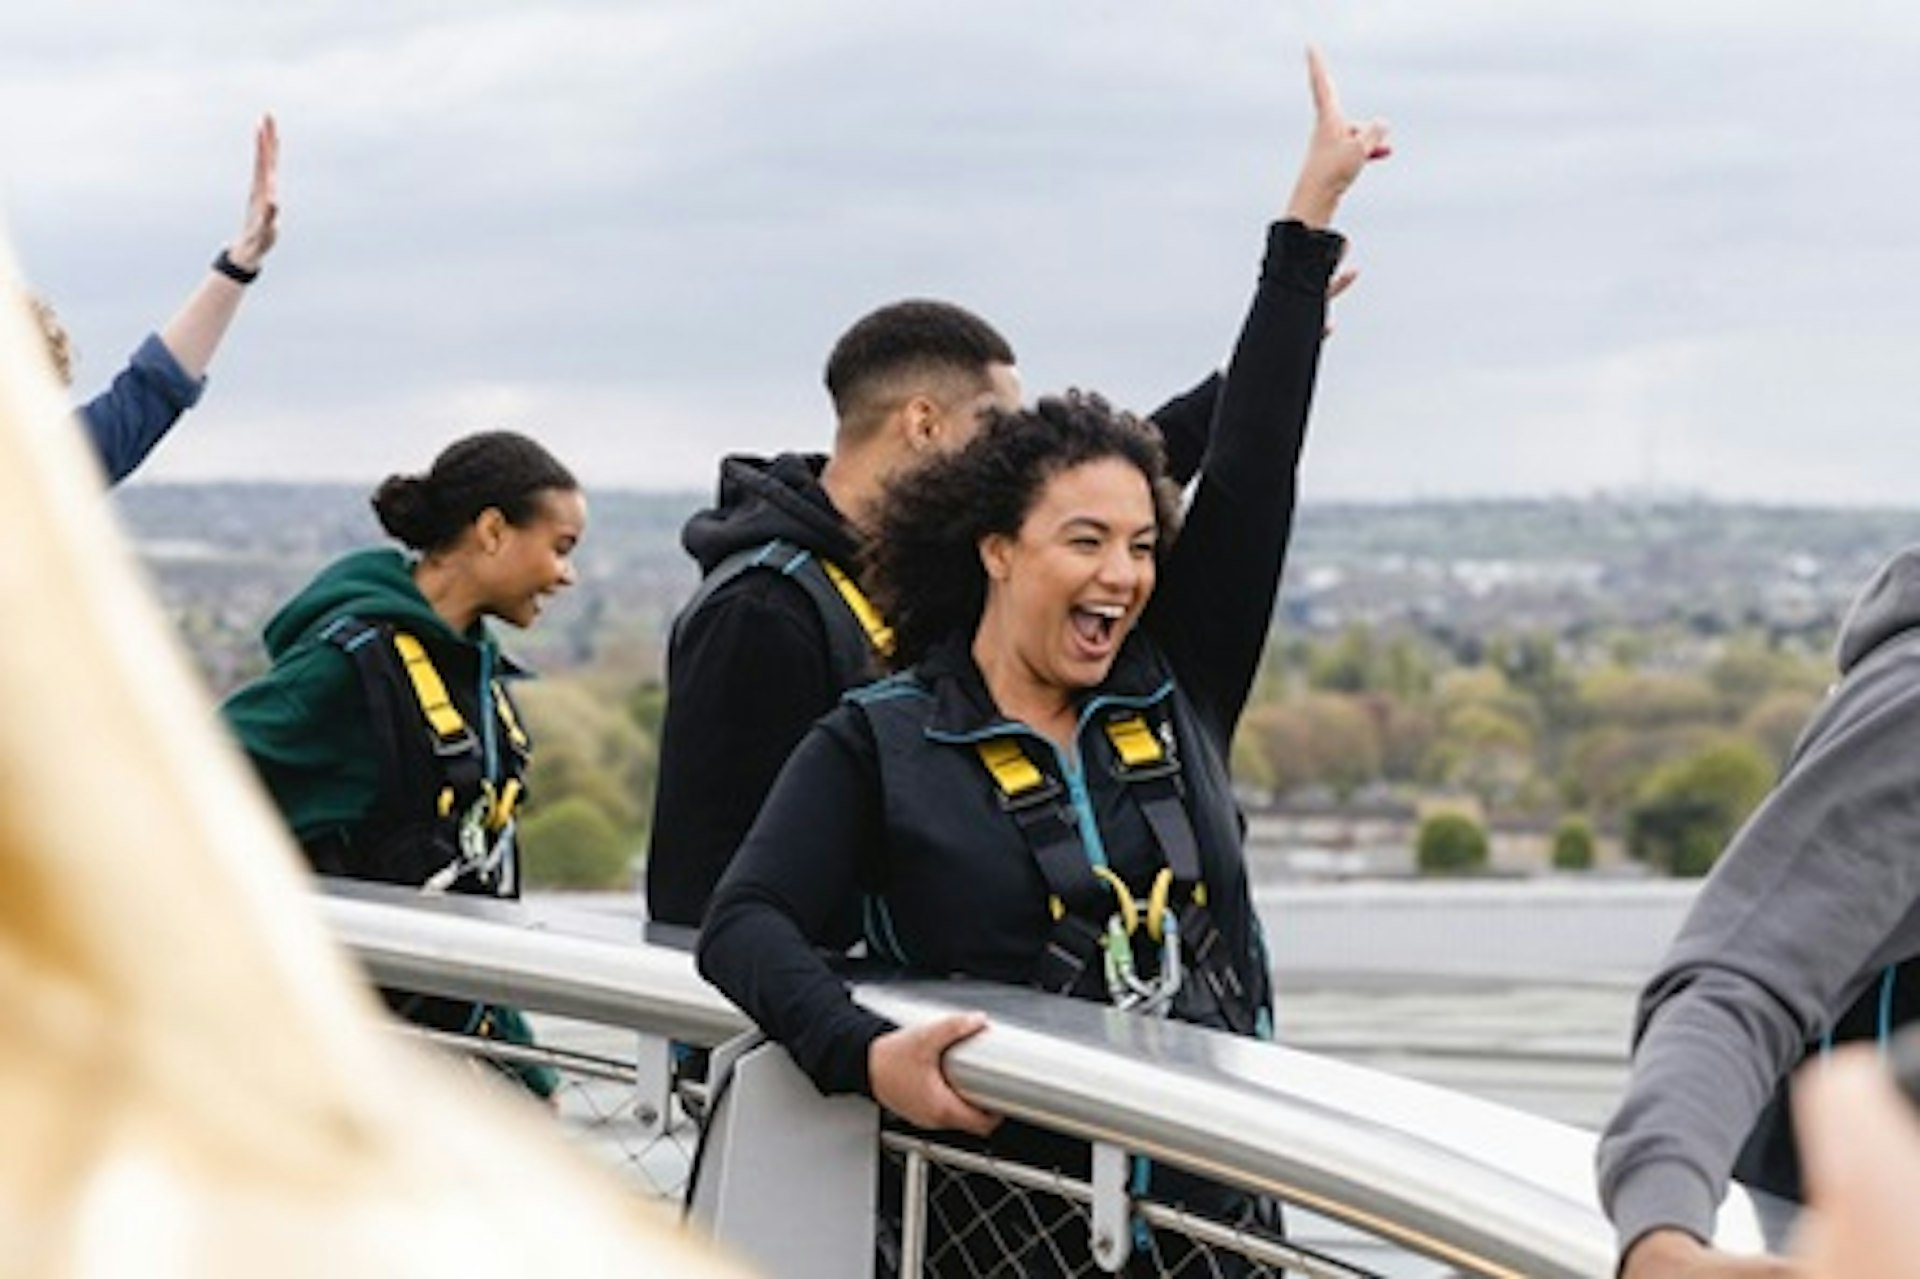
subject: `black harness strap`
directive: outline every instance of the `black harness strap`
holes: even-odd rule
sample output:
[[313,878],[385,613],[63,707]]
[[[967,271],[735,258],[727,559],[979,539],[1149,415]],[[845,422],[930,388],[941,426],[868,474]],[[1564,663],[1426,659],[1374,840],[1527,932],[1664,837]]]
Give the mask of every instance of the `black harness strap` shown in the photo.
[[723,585],[748,571],[765,571],[781,575],[798,584],[815,607],[827,638],[829,665],[835,682],[842,690],[856,688],[873,680],[879,673],[872,639],[850,600],[827,573],[827,561],[786,539],[775,539],[759,546],[746,548],[723,559],[707,575],[675,619],[675,632]]
[[1180,936],[1192,970],[1200,977],[1224,1022],[1237,1033],[1252,1035],[1257,1031],[1257,1013],[1208,906],[1196,835],[1186,805],[1171,723],[1162,717],[1152,726],[1138,713],[1111,718],[1105,727],[1115,752],[1115,769],[1140,808],[1173,879],[1173,895]]
[[[367,705],[369,727],[376,741],[380,795],[370,821],[360,829],[309,840],[305,848],[320,873],[420,886],[466,862],[460,839],[460,825],[477,803],[487,802],[493,838],[510,838],[503,832],[523,788],[530,744],[503,684],[495,680],[482,713],[497,716],[506,744],[500,793],[492,789],[479,736],[454,705],[440,676],[418,640],[388,624],[345,615],[330,622],[318,636],[350,658]],[[504,866],[497,884],[467,868],[458,871],[456,881],[484,891],[505,891],[513,870]]]
[[1099,952],[1113,900],[1110,890],[1096,876],[1085,855],[1076,820],[1059,781],[1041,769],[1014,739],[997,738],[977,743],[975,749],[999,789],[1001,804],[1018,826],[1047,885],[1053,928],[1028,978],[1031,985],[1048,993],[1071,994]]
[[414,723],[411,692],[403,686],[382,628],[356,616],[334,618],[320,633],[320,638],[343,652],[351,661],[368,710],[368,720],[379,753],[380,809],[396,821],[420,815],[407,798],[438,793],[438,778],[429,775],[420,751],[403,748],[400,726]]

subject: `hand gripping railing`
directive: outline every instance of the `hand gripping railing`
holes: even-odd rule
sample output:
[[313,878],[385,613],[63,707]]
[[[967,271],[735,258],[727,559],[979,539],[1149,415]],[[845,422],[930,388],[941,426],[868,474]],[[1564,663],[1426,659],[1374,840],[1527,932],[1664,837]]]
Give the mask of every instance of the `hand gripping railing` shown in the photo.
[[[949,1052],[947,1068],[956,1085],[977,1105],[1077,1137],[1102,1142],[1296,1203],[1474,1274],[1603,1277],[1614,1267],[1611,1230],[1593,1202],[1590,1134],[1434,1087],[1270,1045],[1015,988],[981,983],[915,982],[859,985],[862,1003],[907,1025],[970,1007],[986,1011],[992,1029]],[[424,910],[417,895],[360,894],[323,901],[330,926],[382,984],[484,1000],[700,1044],[716,1044],[748,1026],[743,1016],[698,977],[686,952],[641,941],[638,926],[602,924],[583,937],[522,906],[444,902]]]

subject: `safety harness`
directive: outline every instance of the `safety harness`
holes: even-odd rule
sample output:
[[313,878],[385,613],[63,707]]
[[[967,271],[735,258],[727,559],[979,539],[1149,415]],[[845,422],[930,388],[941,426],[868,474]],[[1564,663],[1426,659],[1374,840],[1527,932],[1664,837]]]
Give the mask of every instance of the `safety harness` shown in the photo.
[[424,892],[466,891],[511,896],[516,891],[517,867],[514,852],[514,814],[522,797],[531,744],[501,680],[489,679],[487,695],[507,746],[491,776],[484,743],[456,706],[420,639],[391,625],[344,615],[328,624],[319,637],[350,657],[368,705],[369,721],[381,754],[382,800],[371,850],[383,863],[371,877],[418,884]]
[[676,630],[724,585],[749,570],[771,572],[794,581],[808,596],[821,620],[829,645],[828,659],[838,688],[850,689],[867,683],[880,673],[880,661],[893,653],[894,634],[874,605],[840,566],[785,539],[773,539],[763,544],[743,549],[723,559],[709,572],[674,622]]
[[[1171,724],[1162,717],[1155,728],[1140,711],[1112,714],[1102,726],[1114,753],[1114,768],[1144,818],[1163,860],[1143,905],[1114,870],[1089,860],[1075,812],[1060,781],[1038,766],[1015,737],[995,737],[974,744],[998,791],[1002,806],[1015,821],[1048,887],[1052,930],[1028,980],[1039,989],[1062,994],[1073,993],[1098,955],[1109,997],[1119,1007],[1165,1016],[1191,973],[1229,1030],[1255,1034],[1257,1011],[1208,907],[1197,841],[1184,801],[1184,789]],[[1142,932],[1158,951],[1158,973],[1143,978],[1135,959],[1135,943]]]

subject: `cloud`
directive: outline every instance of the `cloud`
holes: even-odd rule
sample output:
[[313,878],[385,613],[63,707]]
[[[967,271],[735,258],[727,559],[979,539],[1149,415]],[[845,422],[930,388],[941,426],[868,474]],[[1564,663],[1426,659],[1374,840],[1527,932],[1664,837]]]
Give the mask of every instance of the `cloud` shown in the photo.
[[817,445],[825,436],[817,369],[836,333],[872,305],[906,294],[948,295],[988,314],[1014,339],[1035,391],[1079,383],[1145,408],[1224,352],[1256,271],[1262,222],[1281,207],[1308,120],[1299,48],[1324,43],[1353,111],[1392,118],[1400,150],[1342,210],[1366,278],[1342,309],[1316,427],[1315,474],[1342,493],[1577,491],[1671,471],[1726,496],[1811,492],[1883,501],[1910,462],[1895,431],[1916,333],[1915,118],[1904,106],[1920,16],[1864,0],[1818,11],[1765,3],[1518,5],[1509,0],[1117,6],[1104,2],[853,5],[850,0],[506,3],[253,6],[198,0],[146,11],[80,0],[0,15],[0,144],[9,213],[29,275],[59,300],[95,379],[183,294],[239,214],[251,118],[271,105],[284,124],[286,236],[218,363],[207,403],[165,448],[155,476],[373,466],[404,421],[449,431],[494,396],[539,424],[627,421],[627,432],[578,435],[579,469],[654,487],[705,486],[719,447]]

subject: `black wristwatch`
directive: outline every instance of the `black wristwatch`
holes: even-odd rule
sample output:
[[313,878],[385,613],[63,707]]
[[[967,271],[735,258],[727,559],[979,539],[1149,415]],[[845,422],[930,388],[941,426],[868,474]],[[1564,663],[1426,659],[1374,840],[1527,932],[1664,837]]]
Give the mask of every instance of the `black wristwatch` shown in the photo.
[[213,270],[243,286],[248,285],[258,278],[260,273],[259,268],[248,269],[240,266],[232,260],[227,249],[223,247],[211,265]]

